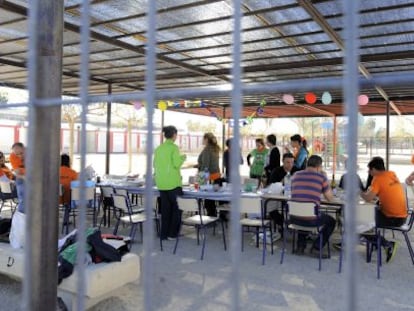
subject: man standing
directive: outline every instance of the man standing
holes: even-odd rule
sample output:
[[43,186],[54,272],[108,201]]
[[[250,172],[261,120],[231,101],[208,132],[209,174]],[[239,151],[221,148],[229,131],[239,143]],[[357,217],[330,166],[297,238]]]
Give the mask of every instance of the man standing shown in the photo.
[[182,180],[180,172],[181,167],[187,157],[180,154],[178,146],[174,143],[177,137],[177,129],[173,126],[165,126],[163,130],[165,142],[156,148],[154,152],[154,159],[155,181],[157,187],[160,193],[161,209],[161,239],[164,240],[168,239],[171,240],[176,238],[178,234],[181,221],[181,214],[177,202],[177,195],[182,194]]
[[[397,227],[401,226],[405,223],[407,216],[406,198],[405,196],[404,189],[394,172],[390,171],[386,171],[383,159],[380,157],[374,157],[368,164],[369,174],[373,177],[371,185],[366,192],[361,193],[362,198],[367,201],[371,201],[377,197],[379,200],[379,209],[376,210],[376,226],[390,226]],[[388,241],[383,237],[381,237],[381,245],[386,249],[386,263],[390,262],[396,252],[397,246],[396,242],[392,241]]]
[[[327,201],[333,201],[333,195],[326,176],[322,170],[322,158],[317,155],[312,155],[308,160],[306,170],[296,172],[292,179],[292,199],[299,201],[309,201],[314,202],[319,205],[321,193],[323,194]],[[320,217],[308,218],[291,217],[291,223],[302,226],[313,226],[317,225],[322,226],[322,232],[323,238],[322,243],[322,247],[325,246],[334,230],[336,223],[334,218],[324,213],[320,213]],[[306,234],[298,234],[297,251],[298,254],[303,254],[306,247]],[[319,236],[318,239],[314,241],[311,251],[315,250],[319,251]]]

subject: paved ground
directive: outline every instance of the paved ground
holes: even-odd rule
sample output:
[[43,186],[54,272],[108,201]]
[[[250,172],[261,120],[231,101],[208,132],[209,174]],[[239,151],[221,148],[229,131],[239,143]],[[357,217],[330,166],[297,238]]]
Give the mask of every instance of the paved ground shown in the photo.
[[[308,255],[300,256],[287,253],[283,265],[279,264],[281,242],[277,241],[274,255],[268,254],[265,267],[261,265],[261,251],[255,247],[250,233],[246,233],[245,251],[240,253],[240,306],[237,310],[328,310],[345,310],[346,297],[344,284],[347,273],[338,274],[339,251],[332,250],[332,258],[324,260],[321,273],[317,268],[317,259]],[[162,253],[156,239],[152,256],[153,272],[153,295],[152,302],[153,310],[177,310],[181,311],[200,310],[231,310],[231,290],[234,279],[231,273],[231,260],[229,251],[224,251],[220,232],[208,235],[206,254],[203,261],[199,260],[201,248],[196,244],[194,232],[188,228],[184,232],[185,236],[181,239],[176,256],[172,254],[174,242],[165,242]],[[414,268],[410,260],[408,250],[401,236],[398,233],[396,237],[401,243],[394,261],[383,265],[381,279],[377,281],[375,259],[371,264],[364,261],[364,248],[361,244],[358,248],[358,267],[354,268],[357,280],[358,302],[359,310],[414,310],[414,299],[412,295],[412,280],[414,276]],[[125,310],[130,311],[143,310],[144,283],[142,279],[114,292],[114,296],[98,304],[90,310],[97,311]],[[0,275],[0,288],[1,310],[15,311],[20,310],[21,292],[21,284]],[[134,242],[132,251],[143,257],[143,245],[139,242]],[[337,232],[333,238],[338,239]],[[111,231],[103,227],[103,231]]]
[[[283,266],[279,264],[281,242],[277,242],[277,247],[274,255],[268,255],[266,265],[261,266],[261,252],[252,245],[250,237],[246,234],[250,243],[240,255],[241,262],[240,285],[241,295],[239,310],[345,310],[346,301],[344,284],[347,273],[338,274],[339,251],[333,251],[333,258],[323,261],[323,269],[320,273],[317,268],[317,259],[309,256],[298,256],[287,253]],[[232,284],[230,251],[223,251],[221,235],[209,235],[205,259],[200,262],[200,247],[196,246],[195,236],[187,230],[187,234],[181,241],[176,255],[171,254],[174,242],[166,242],[164,253],[156,246],[152,255],[154,268],[154,296],[152,301],[154,310],[231,310],[231,288]],[[382,279],[377,280],[375,259],[371,264],[364,261],[364,246],[358,246],[358,261],[359,267],[355,267],[359,295],[358,300],[359,310],[414,310],[414,299],[412,295],[412,280],[414,276],[414,268],[411,263],[406,245],[401,240],[401,236],[396,236],[401,242],[396,256],[392,263],[382,265]],[[92,310],[143,310],[143,286],[142,282],[128,285],[118,291],[117,296],[99,304]],[[142,244],[135,243],[132,250],[142,256]]]

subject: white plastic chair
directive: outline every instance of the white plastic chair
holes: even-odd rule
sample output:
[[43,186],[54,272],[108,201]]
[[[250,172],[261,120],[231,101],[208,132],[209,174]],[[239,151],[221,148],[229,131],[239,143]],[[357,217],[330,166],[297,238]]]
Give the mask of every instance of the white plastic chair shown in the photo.
[[[284,234],[283,239],[283,248],[281,254],[281,258],[280,263],[283,263],[286,246],[286,238],[288,229],[293,232],[292,247],[292,254],[295,250],[295,240],[297,232],[303,232],[318,235],[319,239],[319,265],[318,267],[321,271],[322,257],[322,244],[323,236],[322,231],[323,225],[305,226],[297,225],[290,222],[292,217],[304,218],[319,217],[319,212],[317,204],[313,202],[305,202],[289,200],[287,203],[287,215]],[[327,245],[328,249],[328,257],[330,257],[330,247],[329,240]]]
[[113,233],[115,235],[117,235],[118,229],[120,223],[131,225],[130,235],[131,243],[132,243],[135,237],[138,225],[140,226],[141,242],[143,241],[143,235],[142,224],[145,222],[146,218],[144,213],[135,213],[133,212],[130,200],[128,196],[114,193],[112,195],[114,208],[116,212],[115,211],[115,216],[117,220]]
[[256,237],[256,247],[259,247],[259,233],[263,233],[262,245],[263,243],[262,256],[262,264],[265,265],[265,259],[267,247],[267,241],[266,240],[267,236],[266,232],[269,231],[270,232],[271,254],[273,254],[273,234],[271,222],[269,219],[265,219],[266,213],[263,204],[262,200],[258,197],[240,197],[240,212],[242,215],[247,214],[255,214],[261,216],[258,218],[241,218],[240,222],[241,226],[241,242],[242,252],[244,249],[244,232],[248,232],[248,229],[253,227],[257,230],[255,231]]
[[[201,206],[201,202],[197,199],[191,198],[178,197],[177,201],[179,208],[183,213],[188,212],[192,213],[196,212],[198,214],[188,217],[181,220],[181,225],[194,226],[197,232],[197,243],[199,246],[200,238],[200,233],[201,231],[203,241],[200,259],[203,261],[206,242],[206,229],[213,226],[214,227],[220,221],[221,225],[222,229],[224,249],[226,250],[226,246],[225,231],[223,223],[220,220],[219,217],[215,217],[203,215]],[[173,252],[175,255],[178,244],[180,238],[178,234]]]

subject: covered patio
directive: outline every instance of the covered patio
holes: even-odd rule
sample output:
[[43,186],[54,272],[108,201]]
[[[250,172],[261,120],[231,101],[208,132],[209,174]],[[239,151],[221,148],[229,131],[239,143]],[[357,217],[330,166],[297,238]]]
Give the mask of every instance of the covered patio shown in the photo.
[[[401,115],[414,113],[414,31],[413,22],[414,4],[410,1],[347,1],[331,0],[237,1],[217,0],[193,1],[95,0],[91,1],[21,0],[5,0],[0,2],[0,81],[4,86],[29,89],[29,103],[11,103],[0,108],[29,107],[28,180],[37,182],[28,183],[26,197],[32,199],[28,213],[28,234],[31,238],[26,251],[28,273],[24,284],[23,304],[29,310],[40,310],[47,305],[53,308],[56,295],[56,262],[58,182],[59,137],[61,105],[81,104],[81,169],[85,167],[87,111],[90,103],[107,102],[107,127],[111,124],[111,102],[145,103],[148,116],[147,131],[153,132],[153,109],[168,109],[226,119],[235,119],[234,138],[239,141],[239,120],[256,115],[266,118],[279,117],[325,116],[334,118],[344,115],[348,117],[347,140],[350,172],[356,172],[358,112],[364,115]],[[103,304],[95,310],[123,308],[123,299],[133,299],[143,310],[164,309],[191,310],[196,309],[249,310],[258,304],[265,309],[303,309],[304,304],[311,310],[357,310],[375,304],[377,308],[412,309],[408,289],[412,268],[403,250],[399,257],[403,264],[389,265],[390,275],[385,268],[383,280],[376,282],[372,265],[361,265],[358,251],[354,252],[353,209],[357,195],[356,189],[350,188],[347,194],[349,211],[346,249],[349,255],[344,274],[336,274],[336,260],[330,260],[322,273],[312,270],[303,258],[291,258],[282,266],[273,261],[263,268],[253,265],[256,249],[249,250],[252,256],[240,254],[239,225],[234,221],[229,229],[233,236],[231,251],[227,254],[211,246],[211,252],[217,253],[213,261],[209,255],[203,263],[192,259],[190,242],[180,249],[183,255],[172,256],[168,250],[160,254],[154,245],[151,223],[146,222],[144,244],[135,250],[141,255],[144,267],[140,284],[124,289],[120,305]],[[147,144],[147,196],[151,197],[151,162],[153,139],[150,134]],[[85,218],[81,218],[79,240],[84,241]],[[357,104],[358,95],[365,95],[370,101]],[[240,176],[234,172],[235,187],[240,187]],[[233,201],[237,207],[239,188],[235,188]],[[147,202],[146,209],[148,217],[152,212],[152,206]],[[61,95],[72,96],[76,99],[62,100]],[[84,280],[79,280],[79,293],[84,287]],[[359,273],[358,266],[363,266],[365,273]],[[140,289],[142,297],[133,298]],[[78,308],[83,309],[83,302],[80,298]]]

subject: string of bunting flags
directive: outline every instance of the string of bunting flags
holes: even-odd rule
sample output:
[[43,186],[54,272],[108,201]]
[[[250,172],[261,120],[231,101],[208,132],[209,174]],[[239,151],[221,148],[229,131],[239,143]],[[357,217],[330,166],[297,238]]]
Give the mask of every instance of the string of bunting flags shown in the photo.
[[[219,121],[225,123],[229,123],[230,127],[234,125],[234,121],[231,119],[224,119],[217,115],[205,102],[201,101],[188,101],[182,100],[177,102],[169,101],[158,101],[157,106],[158,110],[164,111],[168,109],[168,107],[183,107],[187,108],[194,107],[198,107],[205,108],[209,112],[211,116],[216,118]],[[258,116],[262,115],[264,112],[264,108],[267,104],[265,100],[266,99],[262,99],[257,107],[254,112],[245,119],[240,119],[240,125],[245,126],[253,123],[253,119]],[[145,106],[145,102],[136,101],[132,102],[134,109],[138,110]]]

